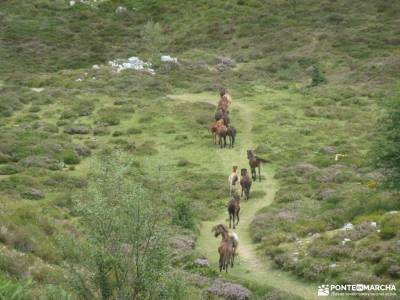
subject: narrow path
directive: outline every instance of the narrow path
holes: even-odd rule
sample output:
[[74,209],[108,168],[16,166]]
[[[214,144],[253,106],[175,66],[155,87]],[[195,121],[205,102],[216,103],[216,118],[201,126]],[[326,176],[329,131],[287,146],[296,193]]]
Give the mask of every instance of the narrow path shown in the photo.
[[[239,278],[262,285],[269,286],[307,299],[317,299],[317,285],[314,286],[303,282],[285,272],[273,268],[272,263],[267,257],[263,257],[257,253],[257,245],[252,242],[250,235],[250,225],[256,213],[262,208],[271,204],[278,186],[277,182],[273,177],[273,171],[270,164],[261,166],[262,181],[253,182],[249,201],[242,201],[241,205],[240,222],[235,231],[238,234],[240,241],[238,249],[238,257],[234,268],[229,270],[229,276]],[[254,145],[251,130],[252,124],[251,122],[253,113],[252,108],[238,101],[234,101],[233,108],[239,110],[240,117],[232,113],[232,119],[242,119],[242,124],[238,131],[237,146],[233,149],[223,149],[215,148],[222,168],[226,171],[228,176],[233,164],[237,164],[240,170],[241,166],[248,167],[247,154],[247,149],[254,149]],[[215,225],[221,223],[227,224],[227,211],[223,210],[216,220],[202,222],[200,233],[197,245],[197,249],[207,257],[210,262],[212,268],[218,269],[218,260],[219,256],[217,250],[221,239],[216,239],[211,232],[211,228]],[[199,96],[191,95],[173,95],[172,98],[183,101],[193,101],[200,100]],[[206,102],[215,103],[212,100]],[[206,97],[202,96],[201,101]]]

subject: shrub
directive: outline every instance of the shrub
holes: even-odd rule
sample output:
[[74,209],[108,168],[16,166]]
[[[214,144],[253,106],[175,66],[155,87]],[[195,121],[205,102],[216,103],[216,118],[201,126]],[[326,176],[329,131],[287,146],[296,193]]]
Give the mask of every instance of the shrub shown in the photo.
[[395,213],[393,214],[389,214],[384,217],[381,224],[381,229],[380,236],[384,239],[389,239],[395,237],[400,231],[400,215],[399,213]]
[[174,214],[172,220],[172,224],[177,225],[187,229],[193,229],[194,227],[194,213],[192,208],[192,204],[190,200],[186,198],[177,198],[175,203],[174,210]]
[[129,128],[127,131],[127,133],[132,135],[137,134],[141,134],[142,132],[142,130],[138,128],[132,127],[133,128]]
[[62,153],[61,158],[65,164],[75,165],[80,163],[80,159],[76,152],[74,151],[64,151],[64,153]]
[[312,70],[311,77],[312,79],[311,86],[316,86],[327,82],[326,78],[323,75],[318,68],[314,66]]

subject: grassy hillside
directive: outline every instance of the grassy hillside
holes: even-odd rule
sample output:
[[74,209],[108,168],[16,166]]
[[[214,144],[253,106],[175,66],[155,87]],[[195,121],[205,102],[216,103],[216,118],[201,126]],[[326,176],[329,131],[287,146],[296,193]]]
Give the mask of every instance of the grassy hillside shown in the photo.
[[[400,219],[398,194],[385,188],[383,172],[373,166],[378,135],[377,121],[382,115],[381,103],[395,94],[399,84],[400,56],[400,3],[396,1],[260,1],[184,1],[102,1],[69,5],[69,1],[7,1],[0,3],[0,203],[0,295],[22,290],[27,292],[27,298],[60,299],[62,293],[75,295],[69,284],[68,257],[61,251],[59,236],[71,235],[82,241],[87,237],[73,200],[91,184],[89,175],[99,154],[118,151],[135,161],[141,175],[137,180],[156,190],[167,191],[173,195],[162,204],[166,214],[165,225],[170,235],[197,234],[199,230],[172,224],[179,211],[175,198],[189,199],[196,226],[219,215],[228,199],[226,180],[229,170],[220,161],[219,151],[224,151],[228,160],[230,150],[215,150],[208,132],[208,127],[213,118],[218,88],[225,85],[233,95],[232,120],[238,131],[238,147],[247,148],[240,128],[251,123],[252,142],[257,153],[273,161],[279,186],[274,203],[258,212],[251,224],[253,241],[259,243],[260,253],[267,262],[271,257],[276,266],[316,285],[322,282],[358,283],[399,282],[400,272],[399,241]],[[117,74],[107,65],[107,61],[133,56],[152,62],[156,75],[130,69]],[[200,273],[215,278],[213,270],[204,271],[192,265],[197,252],[176,256],[172,271]],[[203,297],[204,286],[191,283],[187,291],[194,299]],[[255,111],[250,120],[243,118],[235,100]],[[166,64],[159,61],[161,53],[178,57],[178,64]],[[264,287],[253,287],[256,297],[271,291]],[[351,222],[355,227],[347,232],[338,229]],[[120,5],[126,9],[118,13]],[[242,282],[252,288],[251,282]]]

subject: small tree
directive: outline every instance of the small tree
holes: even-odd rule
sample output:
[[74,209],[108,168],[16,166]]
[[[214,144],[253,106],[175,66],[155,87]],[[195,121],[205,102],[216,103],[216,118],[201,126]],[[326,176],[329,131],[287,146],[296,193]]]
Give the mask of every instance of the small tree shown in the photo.
[[78,197],[77,210],[81,217],[88,241],[85,247],[80,247],[77,253],[79,264],[85,266],[76,273],[73,279],[75,289],[81,298],[88,299],[96,298],[105,299],[158,299],[162,289],[168,259],[161,221],[163,220],[158,207],[159,201],[140,185],[140,176],[132,165],[123,161],[120,156],[103,157],[94,169],[95,171],[91,178],[89,186],[83,197]]
[[312,79],[311,86],[316,86],[327,82],[326,78],[323,75],[320,71],[315,65],[312,69],[311,74]]

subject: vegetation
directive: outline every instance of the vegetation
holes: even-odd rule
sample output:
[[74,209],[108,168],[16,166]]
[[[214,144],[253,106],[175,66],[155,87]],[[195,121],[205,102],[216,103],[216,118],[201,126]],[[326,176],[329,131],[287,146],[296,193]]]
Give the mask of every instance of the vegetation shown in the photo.
[[[5,298],[26,299],[74,299],[80,297],[111,298],[135,295],[140,298],[201,299],[216,275],[212,268],[197,267],[193,262],[202,254],[200,249],[193,250],[188,237],[198,234],[199,222],[212,220],[224,210],[228,197],[226,182],[230,155],[240,150],[214,150],[207,128],[213,117],[219,87],[226,86],[233,96],[232,121],[238,130],[237,149],[253,147],[257,154],[273,161],[273,170],[279,185],[274,201],[256,213],[251,223],[251,238],[259,244],[261,259],[313,286],[320,282],[355,283],[399,283],[399,248],[398,137],[399,1],[288,1],[236,0],[198,1],[158,0],[78,1],[72,7],[68,1],[33,0],[29,1],[2,1],[0,24],[0,158],[0,295]],[[289,299],[288,294],[273,290],[261,279],[261,272],[223,278],[239,282],[251,290],[254,298]],[[108,61],[133,57],[152,61],[155,75],[145,71],[127,70],[118,73],[108,65]],[[128,244],[144,245],[149,235],[159,237],[160,243],[152,244],[151,256],[126,254],[142,254]],[[260,183],[254,183],[254,200],[272,196],[269,190],[256,190]],[[161,220],[153,234],[137,229],[155,220]],[[159,59],[163,54],[178,57],[178,64],[164,64]],[[349,230],[341,230],[347,222],[355,226]],[[105,158],[118,151],[118,158]],[[293,281],[293,277],[282,276],[282,280]],[[139,212],[143,219],[130,218]],[[244,158],[238,164],[245,166]]]

